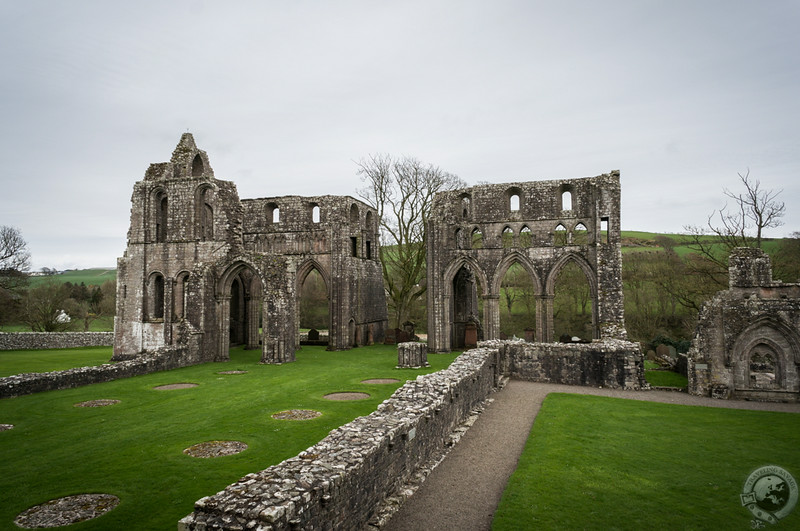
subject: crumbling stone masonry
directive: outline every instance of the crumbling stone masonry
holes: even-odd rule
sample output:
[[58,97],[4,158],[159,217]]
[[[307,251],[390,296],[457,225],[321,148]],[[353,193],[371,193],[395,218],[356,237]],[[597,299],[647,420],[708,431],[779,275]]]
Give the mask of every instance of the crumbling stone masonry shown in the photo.
[[45,349],[73,348],[78,347],[113,346],[113,332],[13,332],[11,333],[0,333],[0,350]]
[[182,531],[251,529],[272,530],[324,530],[363,529],[380,524],[382,516],[380,508],[389,497],[402,498],[403,487],[423,467],[436,463],[445,453],[454,430],[488,397],[499,381],[497,349],[478,349],[463,353],[447,369],[419,377],[401,387],[374,412],[334,430],[321,441],[298,455],[259,472],[250,474],[219,492],[196,501],[194,512],[179,521],[178,529]]
[[134,185],[127,250],[118,261],[117,304],[114,361],[134,358],[147,351],[175,345],[186,346],[187,363],[227,360],[230,344],[241,344],[262,350],[262,363],[292,362],[299,344],[298,294],[307,275],[316,269],[324,280],[328,291],[330,323],[329,349],[343,349],[382,340],[388,323],[378,244],[377,214],[373,208],[351,197],[329,196],[290,196],[240,200],[234,183],[216,179],[205,152],[198,149],[191,134],[184,133],[169,162],[151,164],[142,180]]
[[721,398],[747,399],[773,401],[800,401],[800,284],[788,284],[772,280],[771,260],[761,249],[738,248],[731,253],[729,259],[729,290],[718,292],[701,310],[693,342],[688,354],[688,389],[691,394]]
[[[556,278],[563,267],[570,262],[577,264],[585,274],[591,291],[593,339],[626,339],[623,303],[620,228],[620,190],[619,171],[597,177],[535,182],[482,185],[460,190],[440,193],[435,196],[428,226],[428,327],[429,349],[434,352],[445,352],[466,346],[480,339],[499,339],[500,294],[503,277],[514,263],[520,264],[530,275],[536,294],[536,321],[533,332],[535,341],[548,343],[553,341],[553,303]],[[483,315],[478,315],[478,284],[483,292]]]

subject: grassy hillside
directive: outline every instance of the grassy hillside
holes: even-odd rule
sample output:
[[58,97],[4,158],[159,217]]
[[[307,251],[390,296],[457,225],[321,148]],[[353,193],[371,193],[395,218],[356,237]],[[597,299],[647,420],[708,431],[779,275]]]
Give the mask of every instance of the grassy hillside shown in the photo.
[[88,286],[93,285],[99,286],[109,280],[116,281],[116,269],[102,268],[89,269],[69,270],[59,274],[50,276],[34,276],[30,277],[30,286],[32,287],[49,280],[52,280],[64,283],[68,282],[79,285],[83,283]]

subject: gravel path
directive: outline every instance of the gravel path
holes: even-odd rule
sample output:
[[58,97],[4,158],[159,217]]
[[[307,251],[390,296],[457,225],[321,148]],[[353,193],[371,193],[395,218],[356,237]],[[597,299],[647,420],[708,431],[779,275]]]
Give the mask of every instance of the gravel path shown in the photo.
[[492,518],[509,477],[515,468],[543,399],[551,392],[585,394],[678,404],[743,409],[793,412],[800,413],[800,404],[782,404],[710,399],[669,391],[629,391],[526,382],[512,379],[504,388],[492,396],[493,400],[442,462],[431,473],[412,497],[407,500],[383,529],[390,531],[431,530],[490,530]]

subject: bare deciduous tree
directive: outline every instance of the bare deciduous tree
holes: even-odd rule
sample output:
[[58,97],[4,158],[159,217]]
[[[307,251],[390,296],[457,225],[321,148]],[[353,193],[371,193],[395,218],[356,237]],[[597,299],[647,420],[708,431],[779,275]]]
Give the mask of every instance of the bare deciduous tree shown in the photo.
[[466,183],[455,175],[411,157],[394,158],[384,154],[370,156],[357,162],[357,173],[367,185],[357,192],[360,197],[377,210],[381,234],[383,275],[388,295],[395,314],[396,326],[400,326],[408,317],[412,303],[424,295],[426,290],[425,278],[427,229],[427,221],[434,195],[438,192],[465,187]]
[[26,273],[30,266],[30,254],[27,250],[27,244],[18,228],[7,226],[0,226],[0,289],[11,290],[18,288],[25,284],[27,280],[27,275]]
[[[744,174],[737,174],[744,188],[744,193],[735,193],[727,189],[723,189],[724,195],[733,201],[732,207],[725,206],[709,215],[706,227],[684,226],[689,239],[684,243],[722,271],[727,271],[727,259],[731,250],[737,247],[753,247],[762,248],[764,229],[780,227],[783,223],[782,218],[785,212],[785,204],[777,199],[782,190],[762,190],[760,180],[751,178],[749,170]],[[719,278],[715,271],[711,278]],[[728,281],[723,277],[723,286]]]

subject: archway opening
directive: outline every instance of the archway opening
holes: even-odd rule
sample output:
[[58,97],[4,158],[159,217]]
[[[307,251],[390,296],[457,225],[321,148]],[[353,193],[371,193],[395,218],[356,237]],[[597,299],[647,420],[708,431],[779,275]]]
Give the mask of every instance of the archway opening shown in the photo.
[[244,295],[242,285],[238,277],[232,281],[230,292],[230,310],[229,333],[229,341],[231,346],[239,345],[244,343],[245,331],[244,333],[245,325],[244,318],[246,311],[244,303]]
[[301,341],[301,344],[320,345],[329,343],[330,317],[328,290],[324,278],[316,268],[312,268],[303,280],[299,290],[299,301],[298,305],[299,311],[299,320],[298,324],[301,338],[304,334],[306,339]]
[[553,322],[554,339],[560,341],[573,341],[575,337],[585,340],[590,340],[594,337],[592,292],[587,278],[584,272],[576,262],[569,260],[559,271],[554,285]]
[[536,324],[536,289],[533,280],[527,270],[516,261],[508,269],[502,279],[500,289],[500,339],[517,337],[532,341],[537,340],[535,332]]
[[481,317],[483,313],[483,298],[484,290],[476,276],[466,268],[462,266],[454,277],[452,287],[451,324],[451,349],[457,349],[472,348],[476,346],[478,341],[483,340],[483,329],[481,323]]

